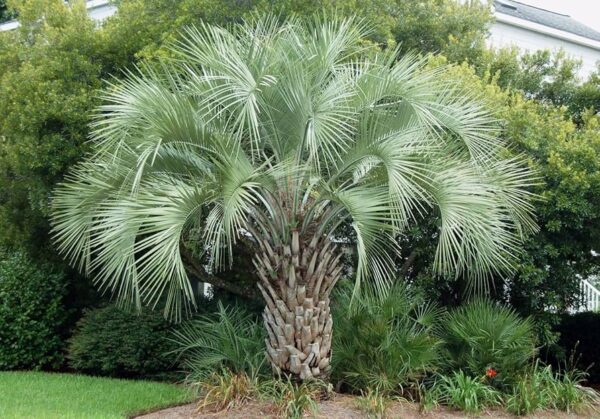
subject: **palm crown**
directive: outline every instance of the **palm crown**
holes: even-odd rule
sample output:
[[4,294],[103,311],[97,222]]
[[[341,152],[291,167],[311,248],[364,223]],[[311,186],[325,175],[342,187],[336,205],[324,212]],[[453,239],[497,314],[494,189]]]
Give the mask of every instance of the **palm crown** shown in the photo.
[[411,55],[398,58],[393,51],[382,52],[363,43],[365,28],[351,21],[278,22],[269,18],[227,29],[205,25],[187,30],[171,50],[173,56],[159,65],[133,72],[108,90],[93,126],[94,151],[55,192],[53,225],[59,248],[73,262],[123,299],[139,304],[165,298],[168,310],[177,311],[193,297],[180,251],[186,240],[201,240],[198,249],[209,253],[212,270],[230,262],[234,242],[249,239],[256,248],[254,261],[267,307],[265,317],[270,337],[267,350],[278,368],[312,373],[329,353],[322,338],[315,353],[315,337],[295,345],[307,326],[317,335],[331,334],[328,295],[341,274],[340,252],[336,248],[336,230],[344,223],[352,223],[358,256],[357,283],[368,276],[381,283],[391,276],[397,251],[396,237],[414,220],[436,211],[440,221],[435,267],[440,274],[467,274],[476,280],[509,269],[522,232],[535,228],[526,190],[532,176],[518,159],[502,159],[503,145],[497,138],[497,123],[481,103],[450,80],[444,67],[428,68],[424,59]]

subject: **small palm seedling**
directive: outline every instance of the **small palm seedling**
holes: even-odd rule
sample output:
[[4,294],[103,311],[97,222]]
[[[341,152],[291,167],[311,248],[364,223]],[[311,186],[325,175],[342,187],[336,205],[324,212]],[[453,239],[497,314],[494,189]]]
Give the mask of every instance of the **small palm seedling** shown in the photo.
[[332,377],[338,384],[357,392],[363,392],[373,388],[389,396],[394,394],[414,398],[418,390],[418,383],[424,375],[437,370],[440,357],[441,341],[436,335],[436,322],[443,313],[439,308],[422,300],[403,283],[397,282],[392,286],[377,288],[365,286],[357,293],[353,294],[351,289],[343,289],[335,295],[334,316],[338,328],[334,338],[334,352]]
[[472,376],[485,376],[488,381],[499,387],[511,384],[514,378],[528,367],[536,352],[535,341],[532,322],[528,319],[522,319],[514,310],[483,299],[469,303],[450,312],[443,329],[444,348],[446,353],[448,364],[451,368],[460,369]]
[[191,381],[203,380],[214,371],[226,370],[236,374],[245,374],[251,377],[257,376],[265,364],[264,341],[264,330],[258,322],[238,307],[226,308],[219,301],[216,313],[208,314],[187,322],[175,331],[172,340],[179,347],[173,352],[182,359],[183,366],[191,373],[189,377]]

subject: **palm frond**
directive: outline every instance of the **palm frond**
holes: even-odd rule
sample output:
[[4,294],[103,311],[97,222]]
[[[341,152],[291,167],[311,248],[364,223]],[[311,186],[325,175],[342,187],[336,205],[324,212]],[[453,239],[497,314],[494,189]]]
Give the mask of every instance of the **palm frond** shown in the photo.
[[136,305],[164,301],[168,310],[180,311],[192,297],[178,246],[193,230],[202,252],[209,252],[214,271],[230,263],[235,241],[243,238],[264,249],[284,248],[296,233],[349,242],[349,237],[339,238],[341,222],[352,224],[358,253],[357,287],[369,276],[382,288],[390,278],[399,249],[395,239],[417,219],[437,210],[441,220],[435,268],[442,275],[466,275],[478,289],[485,289],[487,276],[509,272],[523,236],[536,229],[528,189],[536,180],[519,158],[505,159],[504,143],[498,139],[498,126],[485,103],[450,78],[446,67],[429,68],[425,58],[410,54],[400,58],[395,50],[382,52],[360,41],[368,30],[360,20],[320,19],[304,23],[293,19],[282,22],[272,16],[252,19],[228,30],[206,24],[186,29],[171,47],[170,57],[153,66],[142,65],[108,87],[92,124],[93,153],[56,189],[53,204],[53,231],[59,250],[77,267],[95,278],[103,288]]

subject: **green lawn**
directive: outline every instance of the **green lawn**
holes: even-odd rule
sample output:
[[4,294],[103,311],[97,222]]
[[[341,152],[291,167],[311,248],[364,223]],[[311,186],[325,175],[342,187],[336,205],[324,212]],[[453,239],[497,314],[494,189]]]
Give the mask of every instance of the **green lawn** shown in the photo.
[[34,372],[0,372],[0,419],[18,418],[53,419],[124,418],[133,413],[182,403],[191,399],[191,393],[185,388],[169,384],[146,381],[135,381],[101,378],[77,375]]

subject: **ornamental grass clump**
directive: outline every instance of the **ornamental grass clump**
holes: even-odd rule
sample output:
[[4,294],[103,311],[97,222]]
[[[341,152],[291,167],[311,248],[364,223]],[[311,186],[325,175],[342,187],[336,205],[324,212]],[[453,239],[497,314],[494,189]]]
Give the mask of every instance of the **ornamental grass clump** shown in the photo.
[[369,389],[360,393],[362,394],[355,399],[355,406],[365,414],[368,419],[383,419],[387,417],[387,413],[391,405],[392,400],[385,394],[376,389],[376,390]]
[[265,381],[260,385],[260,395],[262,400],[269,402],[272,406],[273,412],[279,417],[283,417],[291,419],[298,419],[303,417],[308,413],[315,417],[319,409],[319,402],[330,397],[332,392],[331,385],[319,380],[313,380],[300,383],[296,382],[290,377],[278,377],[278,378]]
[[450,375],[441,376],[434,389],[437,394],[439,402],[462,411],[473,414],[481,412],[484,408],[496,406],[500,405],[502,400],[500,391],[490,386],[478,377],[471,377],[460,370],[454,372]]
[[257,286],[265,302],[263,321],[267,334],[266,351],[272,370],[306,380],[330,374],[332,333],[331,294],[343,274],[341,237],[350,227],[357,256],[356,288],[369,279],[380,286],[391,278],[399,251],[397,237],[420,218],[436,214],[439,225],[434,271],[443,275],[465,275],[474,286],[483,286],[489,276],[512,270],[523,233],[535,230],[528,189],[534,180],[522,158],[507,158],[497,122],[483,101],[447,77],[447,67],[427,68],[427,59],[411,54],[399,57],[396,50],[383,51],[362,41],[370,30],[354,20],[318,19],[304,22],[267,17],[226,29],[206,24],[186,29],[161,62],[128,72],[123,81],[115,81],[106,91],[91,127],[92,151],[54,192],[52,225],[57,248],[74,265],[121,300],[135,306],[165,302],[165,314],[177,316],[194,305],[194,292],[188,276],[223,287],[232,285],[218,273],[230,264],[241,245],[252,255]]
[[574,368],[563,371],[553,371],[552,366],[544,366],[537,360],[517,381],[505,398],[505,404],[508,411],[516,415],[528,415],[540,410],[549,409],[567,412],[585,413],[595,408],[600,400],[598,393],[591,388],[582,385],[586,377],[585,373]]
[[244,372],[234,373],[228,370],[220,370],[222,371],[212,373],[202,379],[198,384],[200,399],[198,406],[198,412],[219,412],[241,407],[256,399],[259,394],[259,384],[256,377],[250,377]]

